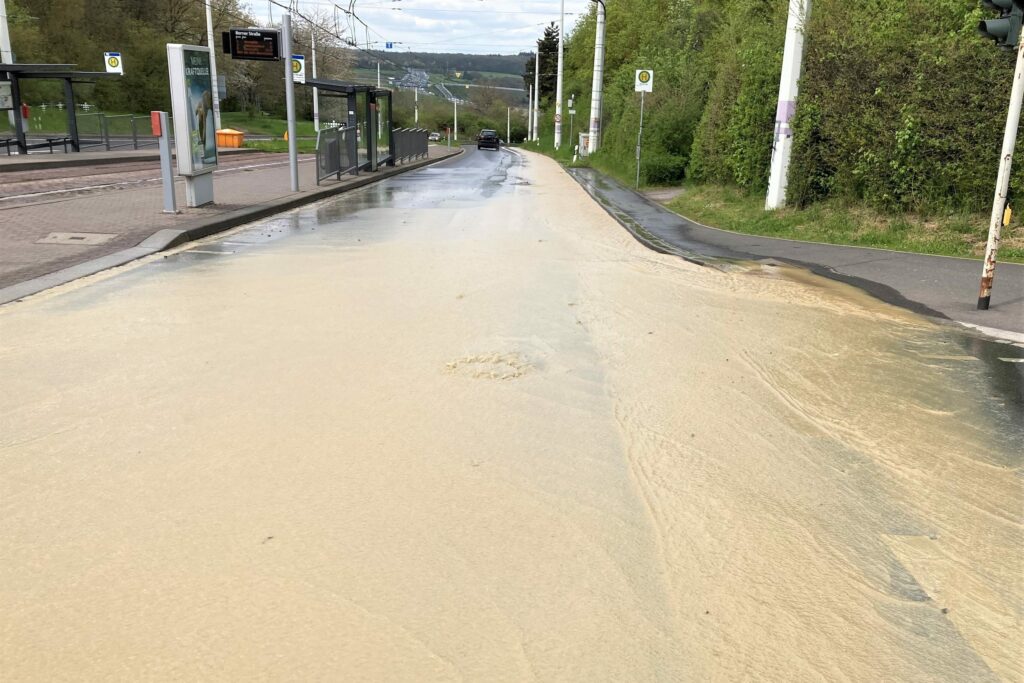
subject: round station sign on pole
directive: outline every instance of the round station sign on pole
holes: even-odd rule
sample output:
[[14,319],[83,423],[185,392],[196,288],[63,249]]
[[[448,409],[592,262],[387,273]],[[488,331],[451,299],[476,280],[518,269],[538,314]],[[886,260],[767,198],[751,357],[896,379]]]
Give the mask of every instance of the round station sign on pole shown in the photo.
[[653,92],[653,70],[641,69],[636,70],[635,83],[635,92]]
[[104,56],[106,72],[111,73],[123,74],[123,61],[119,52],[105,52]]

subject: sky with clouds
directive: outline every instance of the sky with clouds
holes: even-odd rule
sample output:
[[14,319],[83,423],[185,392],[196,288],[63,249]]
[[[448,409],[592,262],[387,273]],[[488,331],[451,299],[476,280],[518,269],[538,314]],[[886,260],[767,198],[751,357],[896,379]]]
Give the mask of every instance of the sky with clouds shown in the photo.
[[[394,51],[457,52],[488,54],[511,54],[532,50],[547,24],[558,20],[561,0],[418,0],[356,0],[355,12],[369,27],[369,37],[372,49],[385,49],[384,41],[394,42]],[[298,0],[299,9],[304,15],[328,17],[333,25],[334,5],[347,9],[350,0]],[[565,0],[565,25],[567,33],[571,31],[579,16],[587,11],[591,0]],[[262,0],[250,0],[249,6],[255,17],[264,18],[268,11],[268,4]],[[366,31],[360,24],[358,39],[361,45],[366,42]],[[280,8],[273,7],[274,19],[279,16]],[[344,14],[337,12],[343,22]]]

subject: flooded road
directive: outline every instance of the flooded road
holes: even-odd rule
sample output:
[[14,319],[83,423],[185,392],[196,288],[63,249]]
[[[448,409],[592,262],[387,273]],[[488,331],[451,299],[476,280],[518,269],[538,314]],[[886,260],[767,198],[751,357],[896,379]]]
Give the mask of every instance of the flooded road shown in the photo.
[[1024,594],[1021,462],[1024,443],[1021,348],[961,333],[801,271],[736,261],[705,268],[640,246],[549,159],[506,152],[476,152],[0,309],[0,679],[659,680],[780,680],[1016,681],[1022,678]]

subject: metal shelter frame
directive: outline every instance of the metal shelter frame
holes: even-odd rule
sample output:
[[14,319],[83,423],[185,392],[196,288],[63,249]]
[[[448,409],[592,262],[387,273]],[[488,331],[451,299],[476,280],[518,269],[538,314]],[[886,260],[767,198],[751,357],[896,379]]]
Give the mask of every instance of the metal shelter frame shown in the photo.
[[81,143],[75,113],[74,83],[90,83],[100,78],[120,76],[116,73],[76,71],[72,70],[73,64],[0,64],[0,81],[10,82],[12,99],[16,111],[15,120],[15,142],[20,154],[27,154],[28,150],[52,146],[54,140],[65,141],[65,138],[53,138],[44,143],[28,144],[22,119],[18,110],[22,103],[20,81],[35,79],[61,80],[64,84],[64,97],[68,120],[68,135],[66,140],[75,152],[81,152]]
[[[391,166],[395,166],[395,138],[392,133],[393,123],[392,91],[367,85],[358,85],[327,79],[307,78],[305,83],[307,87],[317,88],[322,95],[346,98],[348,116],[346,127],[358,128],[359,116],[357,97],[358,93],[365,93],[366,99],[363,114],[366,124],[366,145],[368,161],[360,167],[375,172],[381,163]],[[379,156],[379,150],[374,142],[378,137],[379,115],[379,103],[383,100],[387,101],[387,112],[388,150],[388,156],[382,160]]]

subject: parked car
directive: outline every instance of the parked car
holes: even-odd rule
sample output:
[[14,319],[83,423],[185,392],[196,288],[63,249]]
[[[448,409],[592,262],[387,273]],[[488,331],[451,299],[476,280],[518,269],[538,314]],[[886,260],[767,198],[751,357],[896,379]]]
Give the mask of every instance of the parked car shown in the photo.
[[442,139],[442,135],[438,132],[431,132],[428,137],[429,142],[430,141],[439,141]]
[[476,138],[478,149],[488,148],[496,150],[499,150],[501,141],[497,131],[484,129],[480,133]]

